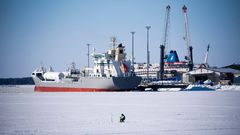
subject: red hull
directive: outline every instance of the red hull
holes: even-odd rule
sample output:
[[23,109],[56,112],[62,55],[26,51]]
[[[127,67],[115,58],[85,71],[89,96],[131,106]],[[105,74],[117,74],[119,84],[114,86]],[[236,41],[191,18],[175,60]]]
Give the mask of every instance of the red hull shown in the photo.
[[35,86],[34,91],[37,92],[111,92],[116,91],[120,91],[122,90],[117,90],[105,89],[89,88],[73,88],[57,87],[47,87]]

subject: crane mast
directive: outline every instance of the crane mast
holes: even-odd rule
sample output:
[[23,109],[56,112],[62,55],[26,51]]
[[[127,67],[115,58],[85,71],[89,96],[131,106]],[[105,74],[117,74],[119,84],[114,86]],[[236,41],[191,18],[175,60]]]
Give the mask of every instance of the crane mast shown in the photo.
[[188,55],[187,55],[186,59],[188,62],[189,66],[189,70],[192,70],[193,66],[192,50],[192,46],[190,46],[190,42],[189,27],[188,20],[187,11],[187,7],[184,5],[182,8],[182,9],[184,16],[184,23],[185,33],[184,38],[187,48]]

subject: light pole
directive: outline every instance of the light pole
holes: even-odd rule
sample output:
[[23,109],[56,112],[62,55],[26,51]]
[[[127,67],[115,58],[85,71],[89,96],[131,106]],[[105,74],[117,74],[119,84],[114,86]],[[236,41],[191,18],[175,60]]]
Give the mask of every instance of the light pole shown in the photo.
[[135,32],[133,31],[131,32],[132,36],[132,71],[134,74],[134,58],[135,60],[134,55],[134,36]]
[[87,57],[88,55],[88,64],[87,69],[88,67],[87,72],[87,76],[89,76],[89,48],[90,44],[87,44],[88,50]]
[[149,28],[150,30],[151,26],[146,26],[147,32],[147,80],[149,83],[149,64],[150,60],[149,55],[150,57],[149,52],[150,54],[149,49]]

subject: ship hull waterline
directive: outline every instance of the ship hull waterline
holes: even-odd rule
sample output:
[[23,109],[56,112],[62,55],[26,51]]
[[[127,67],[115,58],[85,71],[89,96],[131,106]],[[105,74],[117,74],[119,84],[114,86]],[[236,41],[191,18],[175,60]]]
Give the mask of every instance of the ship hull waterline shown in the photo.
[[119,92],[126,91],[130,91],[131,90],[126,90],[120,89],[122,90],[105,89],[91,88],[75,88],[59,87],[49,87],[35,86],[34,91],[37,92]]

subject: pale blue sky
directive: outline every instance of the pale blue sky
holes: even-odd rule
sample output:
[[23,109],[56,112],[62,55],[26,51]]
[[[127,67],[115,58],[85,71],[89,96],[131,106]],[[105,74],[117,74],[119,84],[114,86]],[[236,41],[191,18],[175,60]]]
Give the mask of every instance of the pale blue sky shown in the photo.
[[150,25],[150,41],[151,63],[158,63],[159,59],[159,45],[162,43],[165,11],[165,7],[169,4],[171,7],[169,44],[168,51],[171,49],[177,50],[181,61],[187,53],[186,45],[183,40],[184,30],[184,19],[181,9],[184,4],[188,7],[189,26],[191,42],[194,49],[194,62],[199,63],[203,62],[207,44],[211,44],[209,59],[210,66],[223,66],[235,63],[240,63],[240,1],[236,0],[0,0],[0,77],[23,77],[30,76],[32,71],[39,66],[42,61],[47,68],[50,64],[56,71],[64,71],[73,60],[79,68],[83,68],[87,63],[87,49],[86,44],[89,43],[99,52],[105,52],[110,46],[110,36],[116,36],[118,43],[123,43],[126,47],[129,59],[131,55],[131,36],[130,31],[136,31],[135,38],[135,52],[136,62],[146,62],[146,25]]

